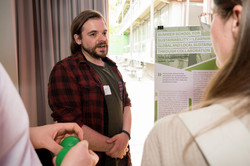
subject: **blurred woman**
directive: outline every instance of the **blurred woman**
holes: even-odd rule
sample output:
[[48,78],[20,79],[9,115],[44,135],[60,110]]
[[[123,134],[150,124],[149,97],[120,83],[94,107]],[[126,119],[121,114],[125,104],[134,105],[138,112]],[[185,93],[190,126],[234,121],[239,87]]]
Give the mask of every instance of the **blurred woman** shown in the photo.
[[200,104],[200,108],[196,110],[168,116],[159,120],[155,125],[149,134],[145,142],[142,163],[143,166],[178,165],[218,165],[222,166],[227,165],[250,165],[250,106],[250,12],[250,0],[214,0],[214,4],[213,13],[203,13],[200,17],[202,28],[206,31],[210,31],[213,45],[216,56],[216,64],[220,68],[209,84],[204,94],[204,98]]
[[[64,138],[71,135],[76,136],[82,141],[75,145],[66,155],[62,162],[62,166],[64,165],[71,166],[95,166],[99,159],[97,155],[92,151],[88,149],[88,142],[83,139],[83,132],[81,128],[75,123],[60,123],[52,124],[36,127],[29,127],[29,121],[27,112],[23,103],[15,87],[7,73],[0,62],[0,131],[1,135],[0,140],[0,166],[38,166],[42,165],[34,149],[46,148],[52,152],[56,155],[63,147],[59,145]],[[55,156],[54,160],[57,158]]]

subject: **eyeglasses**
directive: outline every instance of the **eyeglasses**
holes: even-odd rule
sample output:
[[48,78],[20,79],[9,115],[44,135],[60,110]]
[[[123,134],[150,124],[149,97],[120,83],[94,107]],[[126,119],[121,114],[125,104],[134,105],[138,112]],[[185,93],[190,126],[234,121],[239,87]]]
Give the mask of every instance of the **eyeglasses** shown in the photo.
[[200,23],[201,26],[204,31],[209,32],[210,32],[210,28],[213,20],[213,13],[203,13],[199,16],[198,16]]

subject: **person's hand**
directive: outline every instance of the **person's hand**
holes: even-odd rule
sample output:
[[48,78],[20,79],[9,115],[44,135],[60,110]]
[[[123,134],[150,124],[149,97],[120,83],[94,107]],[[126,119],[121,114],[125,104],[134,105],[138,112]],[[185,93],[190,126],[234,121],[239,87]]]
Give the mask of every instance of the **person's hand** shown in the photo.
[[113,143],[114,145],[111,149],[110,151],[106,152],[106,156],[107,155],[113,158],[118,158],[122,159],[126,154],[128,150],[128,143],[129,139],[127,135],[125,133],[122,133],[118,134],[107,140],[107,143]]
[[[70,149],[66,155],[65,156],[61,164],[61,166],[95,166],[97,163],[99,159],[99,158],[93,151],[88,149],[88,142],[85,140],[78,143]],[[53,163],[55,166],[56,160],[56,155],[53,159]]]
[[30,138],[33,145],[35,149],[39,149],[43,148],[47,149],[56,155],[63,147],[59,145],[62,141],[65,138],[69,136],[76,136],[81,140],[83,140],[83,132],[81,128],[75,123],[55,123],[57,124],[53,124],[36,127],[31,127],[30,130]]

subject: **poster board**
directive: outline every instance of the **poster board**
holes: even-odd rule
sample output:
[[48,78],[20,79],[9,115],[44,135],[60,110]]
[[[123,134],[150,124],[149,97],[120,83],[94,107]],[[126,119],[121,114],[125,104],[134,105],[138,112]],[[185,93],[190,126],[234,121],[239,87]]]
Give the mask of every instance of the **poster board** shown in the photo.
[[217,69],[215,59],[215,55],[212,46],[211,38],[209,33],[202,30],[200,26],[189,26],[187,27],[176,27],[158,28],[155,32],[155,121],[167,115],[177,113],[187,108],[200,102],[203,93],[207,84]]

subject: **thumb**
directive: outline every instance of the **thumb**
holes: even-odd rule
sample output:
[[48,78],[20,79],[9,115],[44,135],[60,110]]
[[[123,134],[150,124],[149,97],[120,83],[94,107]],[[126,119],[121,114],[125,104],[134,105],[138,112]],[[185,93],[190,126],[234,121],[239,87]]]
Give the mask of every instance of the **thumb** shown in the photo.
[[54,156],[52,160],[53,165],[56,166],[56,156]]
[[47,149],[56,155],[59,153],[59,152],[63,147],[54,141],[52,141],[47,144],[46,145],[46,149]]
[[113,137],[106,140],[106,142],[110,144],[111,143],[115,142],[117,140],[116,136],[113,136]]

